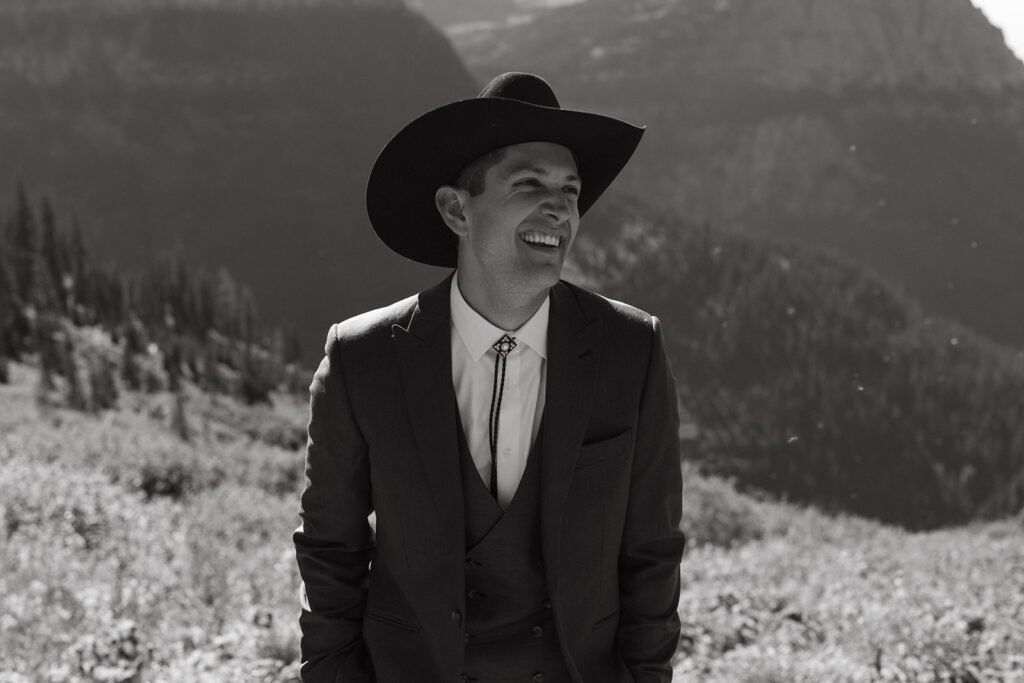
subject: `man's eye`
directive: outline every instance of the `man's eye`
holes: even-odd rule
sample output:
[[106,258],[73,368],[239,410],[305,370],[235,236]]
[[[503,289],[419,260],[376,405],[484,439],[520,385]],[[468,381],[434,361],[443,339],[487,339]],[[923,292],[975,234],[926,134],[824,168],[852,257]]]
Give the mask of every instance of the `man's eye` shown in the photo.
[[525,185],[536,186],[540,185],[540,181],[535,178],[528,178],[517,181],[515,184],[518,185]]
[[573,196],[579,196],[580,190],[576,186],[568,185],[563,188],[563,192],[564,192]]

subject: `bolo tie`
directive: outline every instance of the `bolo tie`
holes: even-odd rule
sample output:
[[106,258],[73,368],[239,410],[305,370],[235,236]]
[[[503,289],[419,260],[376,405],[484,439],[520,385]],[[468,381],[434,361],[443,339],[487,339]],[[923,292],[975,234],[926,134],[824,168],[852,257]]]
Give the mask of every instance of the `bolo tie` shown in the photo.
[[[489,419],[489,441],[491,458],[490,479],[490,493],[497,501],[497,471],[496,458],[500,410],[503,393],[507,363],[507,357],[517,346],[515,339],[506,334],[490,347],[496,352],[495,359],[494,381]],[[501,378],[499,383],[498,374],[499,362],[501,367]]]

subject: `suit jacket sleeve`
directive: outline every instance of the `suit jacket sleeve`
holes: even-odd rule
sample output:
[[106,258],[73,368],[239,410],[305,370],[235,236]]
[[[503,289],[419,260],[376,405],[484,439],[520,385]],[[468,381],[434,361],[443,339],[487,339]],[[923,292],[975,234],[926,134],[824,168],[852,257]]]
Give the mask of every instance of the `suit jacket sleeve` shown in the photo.
[[682,484],[678,430],[679,423],[675,383],[667,359],[659,320],[654,318],[651,350],[645,385],[640,403],[628,505],[619,559],[620,604],[621,608],[617,638],[619,651],[637,683],[671,683],[672,673],[670,662],[680,638],[680,623],[677,611],[680,594],[680,564],[686,539],[680,530]]
[[368,448],[354,417],[341,365],[341,344],[336,324],[329,331],[325,349],[326,354],[314,376],[310,389],[310,417],[305,465],[306,484],[301,497],[300,516],[303,522],[293,535],[301,580],[301,678],[305,682],[373,683],[373,666],[362,638],[362,627],[370,562],[374,552],[374,542],[367,518],[372,509]]

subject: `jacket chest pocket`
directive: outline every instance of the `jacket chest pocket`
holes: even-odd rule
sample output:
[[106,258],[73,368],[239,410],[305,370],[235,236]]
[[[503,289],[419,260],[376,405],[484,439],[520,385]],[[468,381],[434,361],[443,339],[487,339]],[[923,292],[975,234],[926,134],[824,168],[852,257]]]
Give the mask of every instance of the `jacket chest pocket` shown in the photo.
[[580,470],[587,469],[611,461],[622,459],[629,455],[631,451],[633,430],[629,428],[609,438],[586,443],[581,446],[575,469]]

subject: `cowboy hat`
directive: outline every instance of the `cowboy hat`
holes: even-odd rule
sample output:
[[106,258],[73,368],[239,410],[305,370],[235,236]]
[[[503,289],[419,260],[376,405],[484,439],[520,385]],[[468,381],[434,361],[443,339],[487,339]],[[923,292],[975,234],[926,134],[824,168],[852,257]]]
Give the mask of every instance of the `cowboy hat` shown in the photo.
[[551,87],[541,78],[531,74],[512,72],[497,76],[475,98],[456,101],[423,114],[399,131],[381,151],[369,175],[366,196],[368,216],[376,233],[389,248],[406,257],[425,264],[447,267],[457,266],[457,239],[442,219],[434,204],[435,192],[442,185],[451,184],[469,163],[494,150],[519,143],[539,141],[558,143],[574,153],[582,183],[577,209],[582,216],[617,176],[632,155],[645,129],[605,115],[562,109]]

